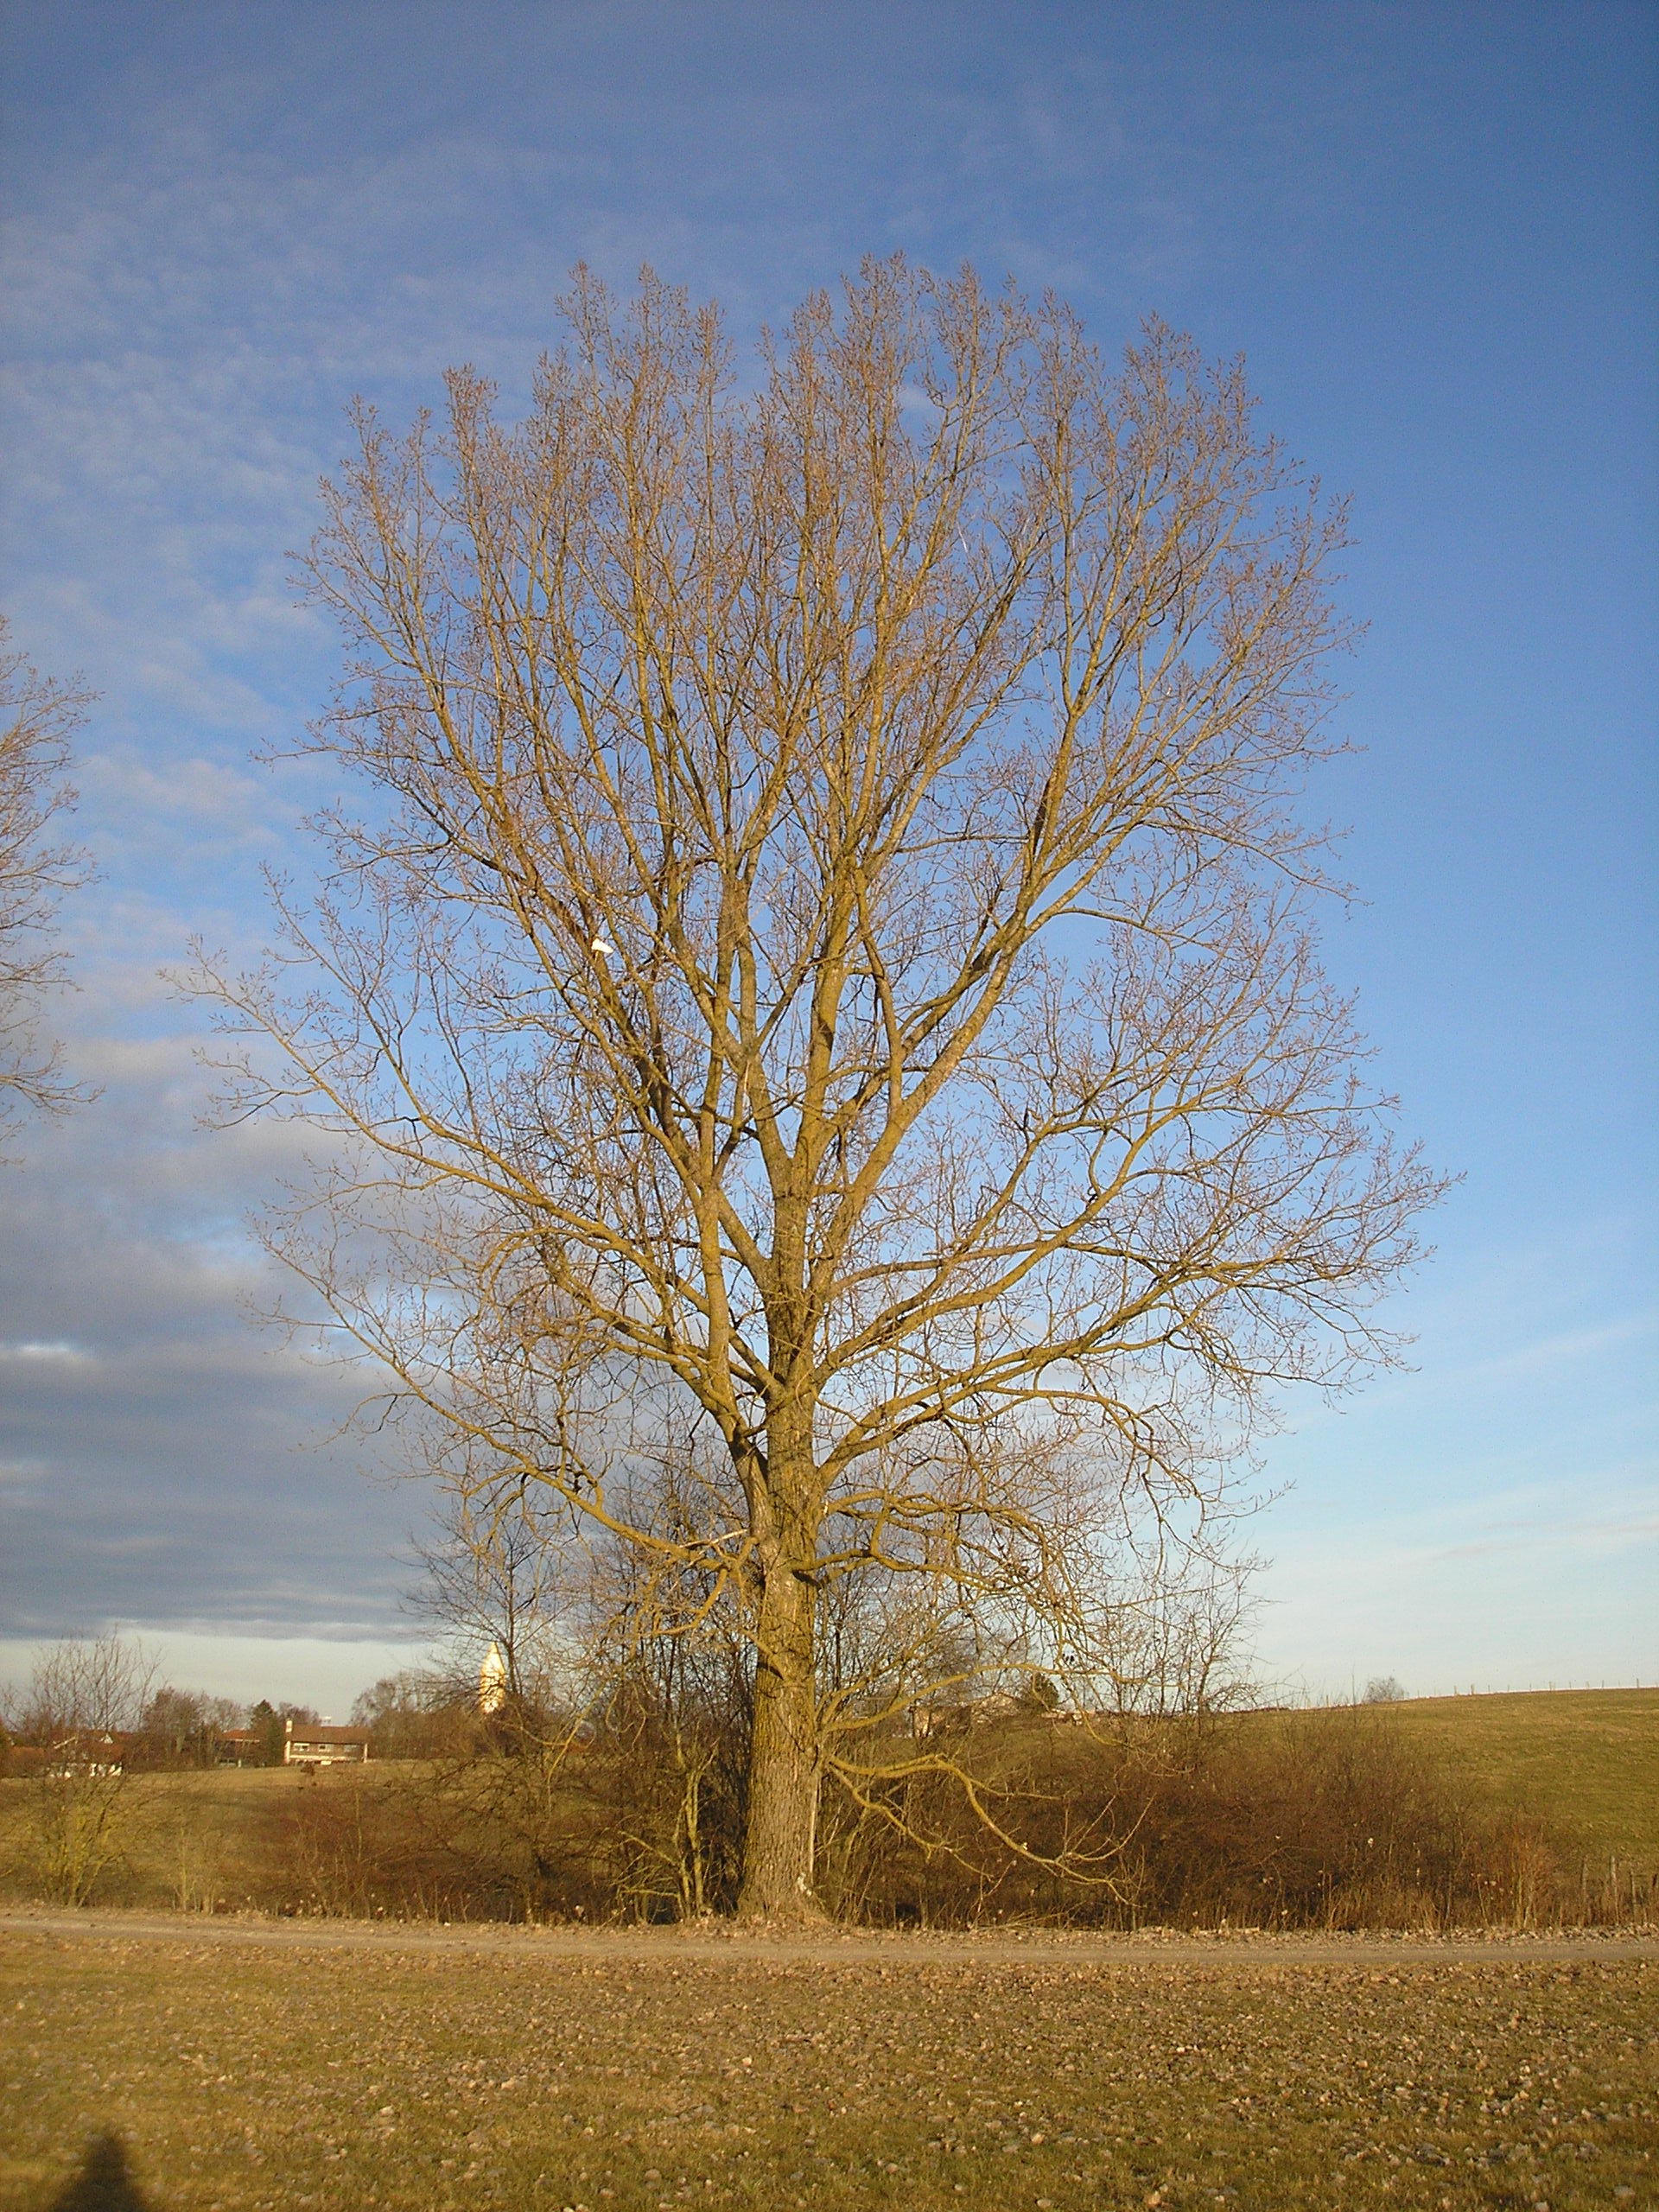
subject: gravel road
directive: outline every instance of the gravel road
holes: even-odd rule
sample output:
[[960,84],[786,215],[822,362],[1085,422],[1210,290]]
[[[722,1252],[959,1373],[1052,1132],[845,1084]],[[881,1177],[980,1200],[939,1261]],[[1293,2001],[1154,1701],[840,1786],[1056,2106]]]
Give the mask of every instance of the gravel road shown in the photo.
[[1159,1929],[1127,1936],[1039,1928],[958,1932],[768,1929],[715,1925],[654,1928],[292,1920],[239,1915],[209,1917],[92,1909],[69,1912],[26,1909],[0,1909],[0,1936],[47,1936],[78,1941],[369,1948],[384,1953],[454,1950],[619,1964],[686,1959],[925,1966],[966,1963],[1129,1967],[1325,1967],[1360,1964],[1430,1967],[1659,1960],[1659,1930],[1421,1935],[1232,1932],[1196,1935]]

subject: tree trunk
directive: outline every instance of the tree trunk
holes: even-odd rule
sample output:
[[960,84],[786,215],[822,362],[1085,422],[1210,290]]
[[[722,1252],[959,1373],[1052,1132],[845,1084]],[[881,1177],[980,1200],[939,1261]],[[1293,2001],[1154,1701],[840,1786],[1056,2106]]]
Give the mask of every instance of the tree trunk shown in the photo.
[[738,1909],[741,1918],[798,1921],[822,1916],[812,1887],[818,1781],[814,1642],[814,1587],[809,1574],[777,1560],[767,1568],[761,1596],[742,1880]]

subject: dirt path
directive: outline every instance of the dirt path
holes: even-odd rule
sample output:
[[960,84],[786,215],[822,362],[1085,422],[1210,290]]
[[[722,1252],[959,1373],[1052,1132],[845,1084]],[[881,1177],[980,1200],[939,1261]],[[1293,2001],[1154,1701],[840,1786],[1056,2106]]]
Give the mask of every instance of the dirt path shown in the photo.
[[777,1931],[709,1928],[600,1928],[280,1920],[251,1916],[201,1917],[92,1909],[75,1912],[0,1909],[0,1938],[49,1936],[71,1941],[371,1949],[389,1955],[447,1950],[503,1954],[521,1959],[624,1964],[709,1961],[881,1965],[894,1967],[950,1965],[1230,1967],[1512,1966],[1659,1960],[1659,1928],[1614,1935],[1594,1930],[1542,1935],[1459,1936],[1187,1935],[1155,1929],[1128,1936],[1040,1929],[957,1934],[871,1931]]

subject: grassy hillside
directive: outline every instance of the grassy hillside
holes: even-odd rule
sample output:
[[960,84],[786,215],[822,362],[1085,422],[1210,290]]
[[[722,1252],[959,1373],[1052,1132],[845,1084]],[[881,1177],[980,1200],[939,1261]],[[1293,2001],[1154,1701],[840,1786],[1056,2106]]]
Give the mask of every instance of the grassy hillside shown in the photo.
[[[284,1867],[284,1816],[302,1802],[302,1793],[351,1789],[356,1769],[312,1778],[289,1768],[226,1770],[136,1777],[113,1808],[120,1848],[94,1895],[99,1898],[194,1910],[263,1904],[289,1885]],[[0,1896],[32,1894],[40,1853],[40,1784],[29,1778],[0,1779]],[[396,1781],[396,1769],[367,1770],[377,1791]]]
[[1399,1726],[1482,1802],[1533,1811],[1587,1852],[1652,1863],[1659,1859],[1659,1688],[1486,1694],[1405,1701],[1393,1710]]

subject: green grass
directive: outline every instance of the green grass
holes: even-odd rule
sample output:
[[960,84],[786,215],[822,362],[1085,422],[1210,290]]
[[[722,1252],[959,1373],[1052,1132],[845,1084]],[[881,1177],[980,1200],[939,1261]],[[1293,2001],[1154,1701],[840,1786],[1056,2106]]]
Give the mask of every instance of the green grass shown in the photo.
[[1652,1863],[1659,1858],[1659,1688],[1491,1694],[1408,1701],[1393,1709],[1400,1726],[1486,1802],[1535,1810],[1588,1853]]
[[674,1956],[672,1945],[607,1961],[537,1956],[533,1936],[480,1950],[131,1941],[11,1929],[0,1935],[0,2212],[103,2203],[165,2212],[575,2207],[917,2208],[1279,2207],[1591,2208],[1652,2205],[1659,2190],[1659,1962],[1605,1960],[1554,1966],[1509,1955],[1386,1967],[904,1958],[883,1963]]

